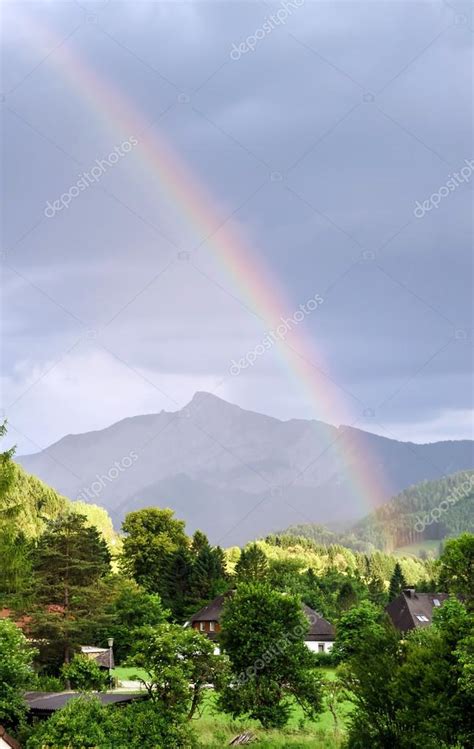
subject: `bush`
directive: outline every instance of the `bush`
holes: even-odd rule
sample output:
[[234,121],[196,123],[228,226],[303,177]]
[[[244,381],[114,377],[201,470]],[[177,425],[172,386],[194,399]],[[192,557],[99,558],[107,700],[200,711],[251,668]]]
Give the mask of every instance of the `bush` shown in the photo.
[[318,666],[326,668],[330,668],[337,665],[337,657],[331,652],[315,652],[314,655],[315,660]]
[[58,677],[45,674],[39,674],[33,681],[30,687],[36,691],[49,692],[61,692],[65,690],[66,686],[64,680]]
[[159,712],[153,702],[147,700],[133,703],[124,707],[104,707],[96,697],[84,696],[72,700],[48,720],[36,726],[26,743],[26,749],[56,749],[61,746],[70,749],[120,749],[128,747],[143,747],[148,746],[154,749],[192,749],[196,745],[189,723],[175,723],[169,720],[169,716]]
[[75,655],[71,662],[62,666],[61,673],[64,679],[69,681],[73,689],[77,689],[81,691],[105,691],[107,687],[109,679],[108,674],[101,669],[95,661],[83,655]]

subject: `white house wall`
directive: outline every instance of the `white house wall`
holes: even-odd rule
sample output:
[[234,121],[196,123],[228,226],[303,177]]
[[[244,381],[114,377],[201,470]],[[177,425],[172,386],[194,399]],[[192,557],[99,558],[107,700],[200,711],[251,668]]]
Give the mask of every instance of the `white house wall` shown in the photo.
[[[313,652],[322,652],[329,653],[333,646],[333,642],[321,641],[322,642],[316,641],[304,641],[309,650]],[[214,655],[220,655],[220,650],[218,646],[214,646]],[[322,648],[319,647],[322,646]]]
[[329,653],[333,646],[333,642],[329,642],[325,641],[324,642],[314,641],[305,641],[306,646],[313,652],[322,652]]

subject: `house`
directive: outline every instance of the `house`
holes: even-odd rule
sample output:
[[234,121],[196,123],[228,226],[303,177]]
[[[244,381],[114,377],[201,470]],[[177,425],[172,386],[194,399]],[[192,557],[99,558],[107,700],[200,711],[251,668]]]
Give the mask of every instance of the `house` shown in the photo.
[[[315,611],[303,603],[302,608],[309,623],[309,630],[305,637],[305,643],[310,650],[317,652],[330,652],[335,638],[335,630],[332,624]],[[225,594],[218,596],[208,604],[193,615],[187,625],[206,635],[211,641],[215,642],[221,629],[220,621],[226,599],[233,594],[233,590]],[[219,654],[220,650],[216,642],[214,654]]]
[[406,588],[386,607],[386,612],[392,621],[395,628],[402,632],[405,632],[413,629],[427,627],[432,623],[433,611],[444,603],[449,596],[445,593],[419,593],[413,588]]
[[13,738],[7,733],[3,726],[0,725],[0,749],[21,749],[20,744]]
[[[66,691],[61,692],[26,692],[25,699],[29,709],[30,718],[45,719],[51,717],[52,714],[66,705],[72,700],[81,697],[80,692]],[[137,700],[143,699],[143,695],[135,693],[101,693],[95,693],[95,697],[100,700],[102,705],[125,705]]]
[[302,605],[303,610],[310,624],[309,630],[305,637],[305,642],[307,646],[311,651],[323,653],[329,653],[333,646],[335,638],[335,627],[318,613],[303,603]]
[[107,648],[92,646],[81,646],[81,654],[94,661],[102,668],[110,671],[110,670],[115,668],[114,655],[112,646]]

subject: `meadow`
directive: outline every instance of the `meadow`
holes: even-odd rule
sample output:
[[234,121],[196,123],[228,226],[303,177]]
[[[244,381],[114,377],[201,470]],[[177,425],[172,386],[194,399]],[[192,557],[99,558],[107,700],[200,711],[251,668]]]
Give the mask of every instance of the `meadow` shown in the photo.
[[[220,749],[227,746],[232,739],[245,731],[252,731],[258,739],[256,746],[266,749],[283,749],[287,747],[294,749],[339,749],[345,734],[345,721],[350,713],[350,702],[343,702],[338,707],[339,726],[336,731],[333,718],[329,710],[326,707],[316,721],[306,719],[300,706],[295,703],[290,720],[285,728],[280,730],[265,730],[257,721],[245,718],[234,719],[217,709],[215,692],[210,688],[206,694],[200,714],[193,720],[193,726],[201,748]],[[135,667],[117,667],[112,674],[120,680],[134,680],[138,678],[146,678],[146,672]],[[335,669],[321,668],[321,677],[327,680],[335,678]]]
[[[208,690],[200,715],[193,721],[201,748],[218,749],[228,746],[231,740],[245,731],[252,731],[258,740],[255,745],[264,749],[310,749],[339,749],[345,734],[345,723],[350,712],[351,704],[345,701],[338,706],[339,728],[335,730],[334,720],[329,710],[325,708],[316,721],[306,719],[301,708],[295,702],[290,720],[284,729],[276,730],[264,730],[257,721],[244,718],[235,719],[217,710],[215,692]],[[321,669],[321,676],[327,680],[335,677],[334,669]]]

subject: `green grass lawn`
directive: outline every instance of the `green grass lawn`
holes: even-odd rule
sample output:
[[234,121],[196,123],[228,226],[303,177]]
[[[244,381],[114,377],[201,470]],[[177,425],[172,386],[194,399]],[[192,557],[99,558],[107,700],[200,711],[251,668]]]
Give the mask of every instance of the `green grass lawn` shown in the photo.
[[120,680],[136,680],[140,678],[145,679],[147,678],[146,672],[142,669],[135,667],[116,667],[113,671],[113,675]]
[[[315,722],[306,719],[300,707],[295,704],[291,717],[286,727],[281,730],[263,730],[257,721],[244,718],[234,719],[227,715],[217,711],[215,693],[210,689],[206,696],[200,716],[195,719],[194,725],[201,746],[211,749],[222,749],[227,746],[232,738],[246,730],[253,730],[259,739],[255,745],[262,749],[284,749],[288,746],[292,749],[339,749],[342,741],[345,721],[350,711],[350,703],[346,702],[341,705],[338,711],[340,720],[339,735],[335,734],[333,718],[326,709]],[[334,669],[321,669],[321,675],[326,679],[334,678]]]

